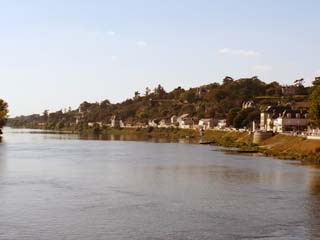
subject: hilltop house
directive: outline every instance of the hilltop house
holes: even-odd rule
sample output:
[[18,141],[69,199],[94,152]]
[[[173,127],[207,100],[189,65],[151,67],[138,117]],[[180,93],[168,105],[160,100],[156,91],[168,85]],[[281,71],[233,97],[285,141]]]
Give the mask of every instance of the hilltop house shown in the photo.
[[242,109],[255,108],[256,106],[254,102],[255,101],[250,100],[252,101],[243,102],[242,107]]
[[295,95],[297,91],[297,87],[294,85],[289,85],[291,86],[285,85],[287,86],[282,86],[281,91],[282,91],[282,95],[286,96]]
[[194,122],[192,118],[189,117],[189,114],[184,114],[180,116],[177,119],[178,125],[179,123],[179,128],[185,129],[189,129],[193,127]]
[[260,129],[264,131],[271,131],[280,133],[294,131],[303,131],[307,129],[308,121],[308,110],[294,110],[288,106],[270,106],[263,112],[261,112],[260,121]]

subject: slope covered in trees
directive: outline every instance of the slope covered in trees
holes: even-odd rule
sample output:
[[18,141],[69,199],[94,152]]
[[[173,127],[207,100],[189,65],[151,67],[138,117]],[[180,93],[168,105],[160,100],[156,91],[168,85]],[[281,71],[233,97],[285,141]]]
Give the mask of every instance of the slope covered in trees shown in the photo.
[[[10,125],[15,126],[20,126],[35,127],[40,125],[48,129],[61,129],[65,128],[76,129],[86,127],[88,122],[96,122],[109,123],[112,115],[116,114],[127,124],[135,125],[145,123],[152,119],[167,119],[174,115],[179,115],[187,113],[196,120],[203,118],[227,118],[228,124],[239,128],[249,125],[251,121],[259,119],[259,108],[271,104],[276,104],[280,102],[296,101],[295,96],[283,96],[281,90],[280,84],[276,82],[266,83],[255,77],[235,80],[230,77],[225,77],[221,84],[215,83],[193,88],[186,90],[180,87],[168,92],[159,84],[152,92],[148,87],[143,94],[136,91],[132,97],[120,103],[112,104],[107,100],[97,103],[82,102],[77,110],[61,111],[54,112],[49,114],[46,110],[42,115],[36,115],[18,117],[14,119],[10,119]],[[260,106],[257,108],[252,108],[242,109],[243,102],[250,101],[251,99]],[[302,87],[300,94],[308,96],[310,89]],[[77,119],[81,119],[80,124],[75,124]],[[306,97],[302,96],[302,100]]]

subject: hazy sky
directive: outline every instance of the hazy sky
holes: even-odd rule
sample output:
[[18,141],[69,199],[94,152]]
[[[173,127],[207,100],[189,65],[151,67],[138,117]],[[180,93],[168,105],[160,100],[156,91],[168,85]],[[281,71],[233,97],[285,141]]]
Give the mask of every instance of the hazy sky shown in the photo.
[[159,83],[169,91],[178,86],[187,88],[221,80],[226,74],[235,78],[258,75],[264,81],[278,81],[282,83],[289,83],[298,78],[304,77],[309,83],[320,71],[320,17],[319,13],[320,1],[313,0],[163,0],[4,0],[0,0],[0,97],[9,102],[11,116],[23,114],[40,113],[45,109],[53,111],[70,106],[75,108],[85,100],[93,102],[108,99],[116,103],[132,96],[135,89],[143,93],[146,86],[153,88]]

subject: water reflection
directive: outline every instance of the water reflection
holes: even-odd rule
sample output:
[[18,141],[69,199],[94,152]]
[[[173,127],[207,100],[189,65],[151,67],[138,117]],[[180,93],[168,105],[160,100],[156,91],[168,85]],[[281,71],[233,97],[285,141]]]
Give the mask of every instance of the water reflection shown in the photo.
[[120,141],[144,141],[156,143],[171,143],[169,142],[178,143],[192,143],[196,144],[199,143],[199,140],[191,138],[169,138],[153,137],[149,136],[129,135],[115,135],[111,134],[109,135],[80,135],[80,139],[85,140],[99,140]]
[[308,238],[311,239],[320,239],[320,169],[314,168],[309,168],[307,179],[307,184],[309,189],[310,195],[307,196],[308,201],[305,207],[306,211],[306,215],[308,216],[307,221],[307,225],[309,226],[308,231]]
[[[320,170],[303,166],[296,166],[284,161],[279,161],[268,158],[251,156],[227,155],[210,146],[167,143],[172,140],[143,138],[135,136],[97,136],[93,137],[68,134],[14,132],[5,133],[4,144],[0,144],[0,239],[15,239],[19,240],[48,239],[58,240],[89,239],[141,240],[152,239],[213,239],[218,240],[241,239],[319,239],[320,219]],[[92,141],[88,139],[111,141]]]
[[0,139],[0,176],[4,174],[5,173],[6,163],[6,147],[5,142],[4,144],[1,140],[3,139]]

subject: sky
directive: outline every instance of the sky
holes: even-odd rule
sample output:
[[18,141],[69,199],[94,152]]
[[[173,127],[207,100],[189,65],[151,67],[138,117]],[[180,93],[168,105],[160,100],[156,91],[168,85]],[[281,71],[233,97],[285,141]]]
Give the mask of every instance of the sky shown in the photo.
[[226,76],[236,78],[256,76],[267,82],[278,81],[283,84],[290,84],[296,79],[304,78],[309,85],[315,76],[320,75],[320,17],[319,13],[320,1],[314,0],[133,0],[0,0],[0,97],[9,103],[10,116],[26,115],[34,113],[42,113],[46,108],[53,112],[68,107],[77,108],[82,101],[94,102],[109,99],[113,104],[132,97],[135,91],[143,93],[146,86],[153,88],[160,83],[168,92],[178,86],[188,88],[220,81]]

